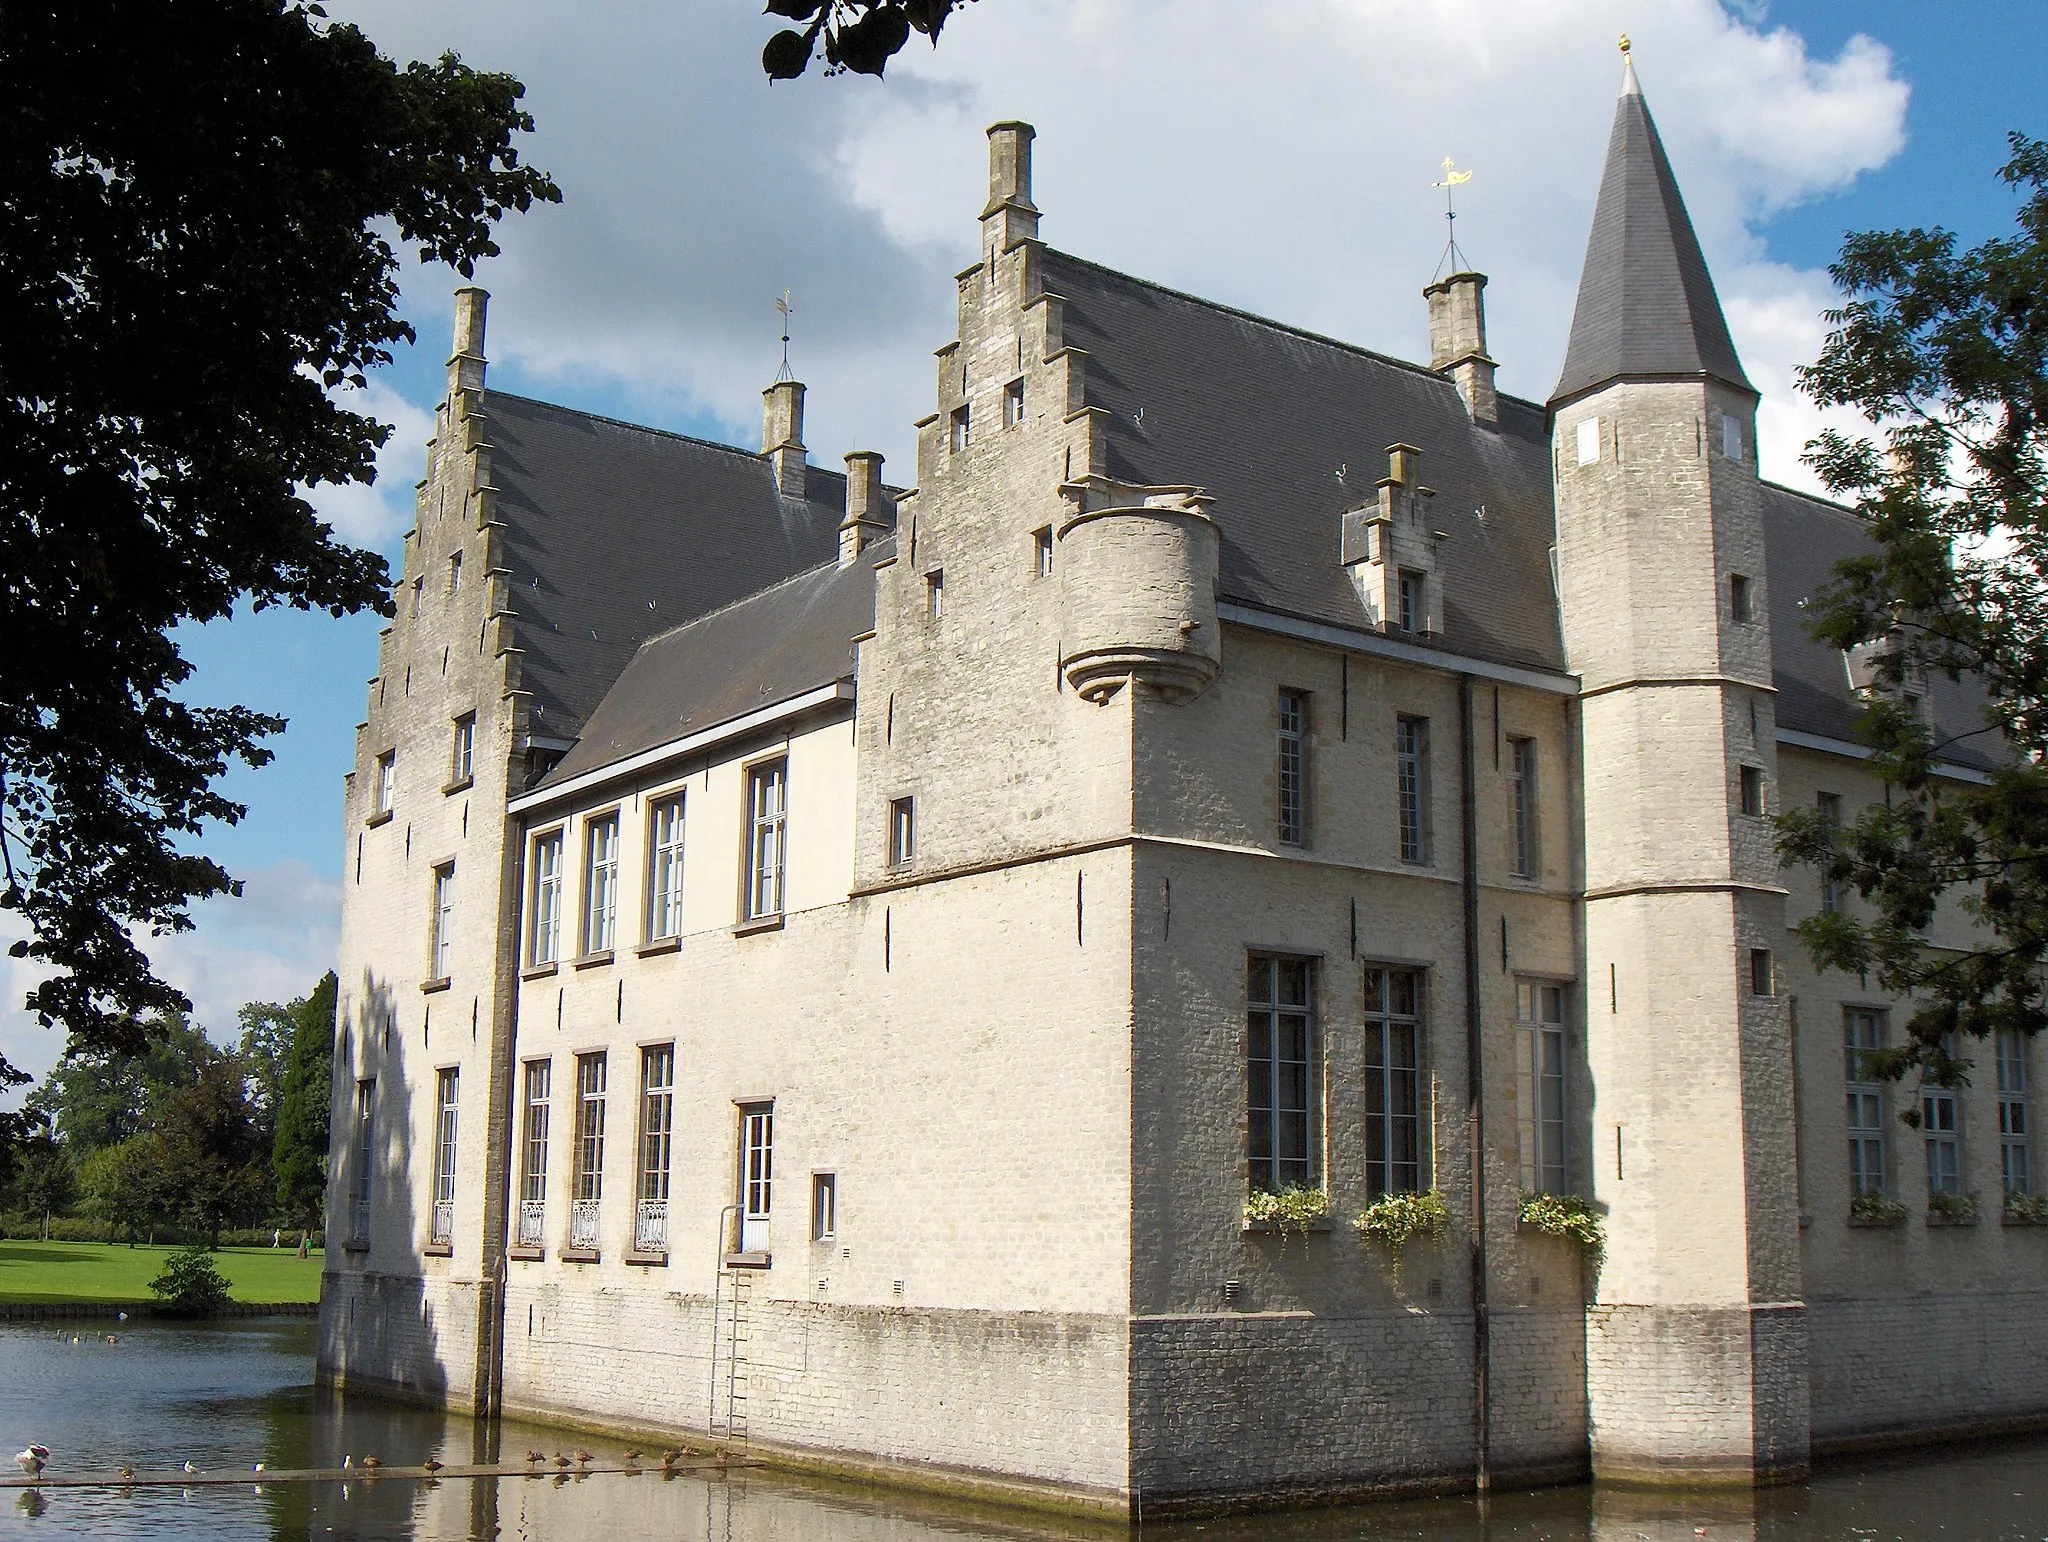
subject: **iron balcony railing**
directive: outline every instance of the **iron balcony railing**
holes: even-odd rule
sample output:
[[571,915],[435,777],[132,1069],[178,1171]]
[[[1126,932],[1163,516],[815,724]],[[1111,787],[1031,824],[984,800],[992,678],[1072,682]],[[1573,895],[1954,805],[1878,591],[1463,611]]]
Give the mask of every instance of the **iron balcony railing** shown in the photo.
[[454,1212],[454,1202],[450,1201],[436,1201],[433,1207],[432,1228],[431,1240],[437,1244],[448,1244],[452,1239]]
[[640,1200],[637,1209],[635,1231],[635,1250],[644,1253],[666,1253],[667,1246],[668,1200]]
[[546,1207],[543,1200],[523,1200],[520,1205],[518,1224],[518,1245],[526,1247],[539,1247],[543,1245]]
[[574,1248],[593,1249],[598,1245],[600,1200],[574,1200],[571,1205],[569,1233],[569,1245]]

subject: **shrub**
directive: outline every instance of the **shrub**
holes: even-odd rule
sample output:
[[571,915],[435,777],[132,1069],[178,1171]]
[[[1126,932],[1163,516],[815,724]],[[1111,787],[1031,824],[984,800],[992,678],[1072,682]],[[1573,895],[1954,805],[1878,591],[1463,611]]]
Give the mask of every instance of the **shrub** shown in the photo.
[[1299,1232],[1305,1240],[1311,1223],[1324,1217],[1328,1210],[1328,1196],[1322,1189],[1290,1185],[1277,1192],[1256,1189],[1247,1197],[1244,1207],[1244,1218],[1250,1224],[1279,1230],[1284,1238],[1291,1231]]
[[1433,1189],[1422,1193],[1389,1193],[1374,1201],[1354,1219],[1353,1225],[1363,1240],[1377,1242],[1388,1250],[1393,1275],[1398,1280],[1404,1247],[1415,1237],[1436,1237],[1443,1232],[1449,1221],[1448,1207],[1440,1191]]
[[1936,1192],[1929,1195],[1928,1203],[1929,1213],[1953,1224],[1974,1222],[1978,1214],[1978,1197],[1974,1194],[1955,1194]]
[[2048,1195],[2031,1195],[2009,1192],[2004,1196],[2003,1215],[2008,1223],[2040,1225],[2048,1224]]
[[1587,1253],[1596,1257],[1604,1251],[1604,1226],[1601,1216],[1583,1200],[1576,1196],[1547,1193],[1533,1193],[1524,1196],[1519,1214],[1521,1222],[1532,1229],[1578,1242]]
[[161,1272],[149,1282],[149,1287],[162,1304],[160,1309],[165,1315],[195,1317],[210,1315],[226,1305],[229,1299],[228,1285],[216,1266],[209,1250],[202,1244],[192,1244],[169,1255]]
[[1904,1222],[1908,1212],[1904,1205],[1881,1192],[1865,1191],[1853,1195],[1850,1204],[1851,1219],[1873,1225],[1896,1226]]

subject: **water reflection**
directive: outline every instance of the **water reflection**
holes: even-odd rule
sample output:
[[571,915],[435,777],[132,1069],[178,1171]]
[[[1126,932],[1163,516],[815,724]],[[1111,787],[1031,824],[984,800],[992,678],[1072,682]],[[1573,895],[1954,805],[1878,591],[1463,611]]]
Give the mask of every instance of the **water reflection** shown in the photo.
[[[206,1475],[236,1475],[229,1485],[13,1490],[0,1495],[0,1538],[392,1539],[396,1542],[599,1542],[647,1536],[706,1542],[937,1542],[955,1538],[1071,1542],[1122,1534],[1023,1515],[990,1513],[760,1476],[595,1472],[439,1481],[368,1475],[345,1482],[282,1483],[254,1470],[332,1467],[373,1454],[390,1466],[477,1460],[475,1426],[428,1410],[320,1394],[308,1385],[313,1327],[303,1319],[187,1326],[127,1323],[115,1345],[87,1325],[0,1326],[0,1440],[49,1444],[55,1473],[173,1470],[188,1459]],[[1340,1511],[1143,1526],[1143,1536],[1164,1542],[1384,1542],[1415,1537],[1463,1542],[1815,1542],[1824,1538],[2048,1539],[2048,1444],[1999,1442],[1830,1470],[1814,1483],[1757,1494],[1677,1496],[1583,1489],[1380,1505]],[[616,1444],[508,1426],[504,1450],[574,1451],[579,1441],[615,1460]]]

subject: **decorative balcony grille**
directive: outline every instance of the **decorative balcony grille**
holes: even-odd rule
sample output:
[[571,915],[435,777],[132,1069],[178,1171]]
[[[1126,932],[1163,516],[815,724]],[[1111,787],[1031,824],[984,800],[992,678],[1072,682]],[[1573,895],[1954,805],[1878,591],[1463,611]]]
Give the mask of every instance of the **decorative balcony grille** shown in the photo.
[[452,1201],[437,1201],[433,1207],[432,1230],[431,1240],[438,1244],[448,1244],[452,1239],[454,1205]]
[[518,1227],[518,1245],[526,1247],[539,1247],[543,1245],[546,1206],[544,1201],[534,1200],[523,1200],[520,1205]]
[[635,1250],[644,1253],[666,1253],[667,1247],[668,1200],[643,1200],[638,1203],[635,1231]]
[[569,1232],[569,1245],[576,1248],[593,1249],[598,1245],[600,1201],[595,1200],[577,1200],[572,1202]]
[[367,1200],[357,1200],[352,1203],[350,1239],[358,1244],[367,1244],[370,1237],[370,1218],[371,1206]]

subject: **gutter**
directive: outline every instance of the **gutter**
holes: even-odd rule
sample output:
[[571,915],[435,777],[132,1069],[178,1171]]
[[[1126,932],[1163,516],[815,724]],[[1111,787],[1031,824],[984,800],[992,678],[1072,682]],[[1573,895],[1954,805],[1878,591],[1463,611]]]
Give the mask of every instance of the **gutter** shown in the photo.
[[1473,1384],[1476,1488],[1483,1495],[1490,1491],[1490,1310],[1488,1297],[1483,1020],[1480,999],[1479,928],[1479,882],[1477,862],[1477,778],[1472,674],[1458,675],[1460,739],[1460,824],[1462,877],[1463,953],[1468,1085],[1467,1116],[1472,1188],[1471,1209],[1470,1288],[1474,1323]]

